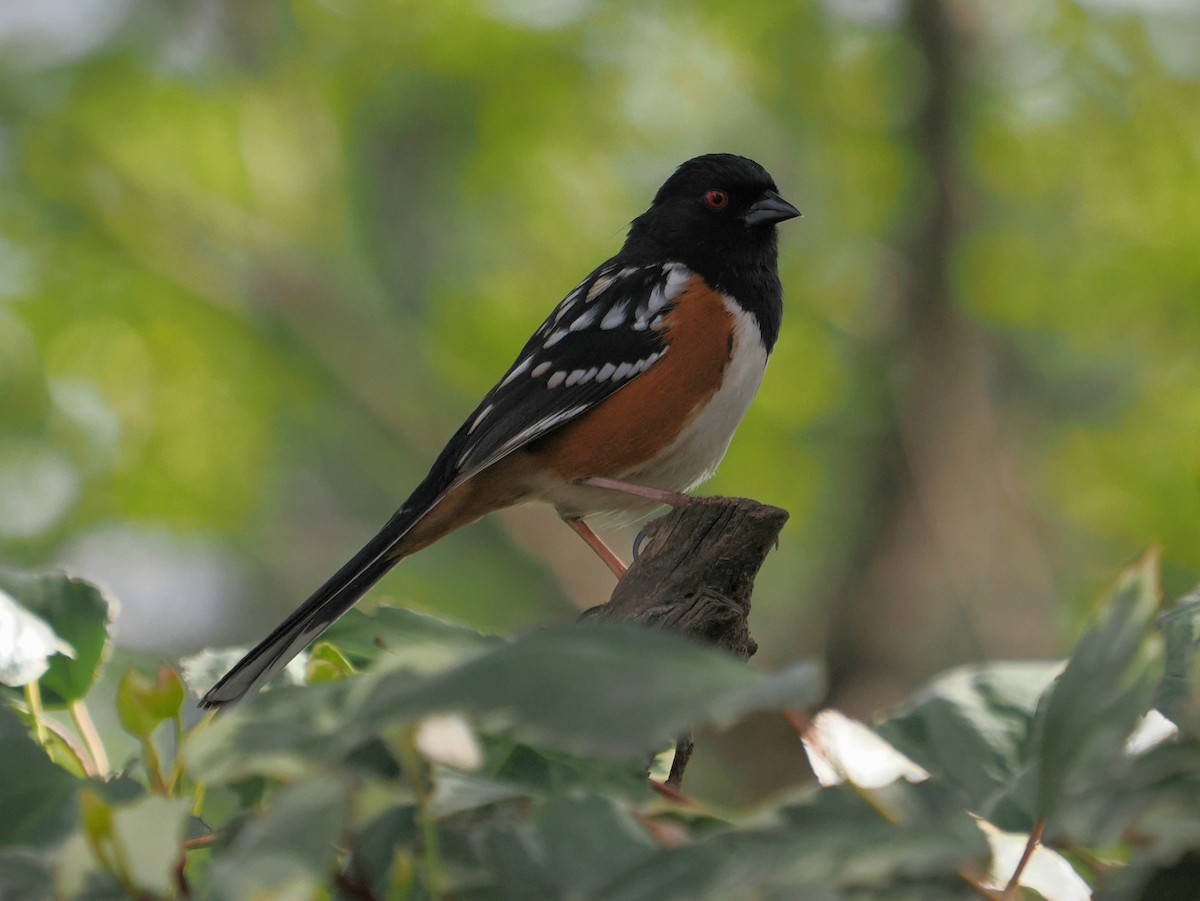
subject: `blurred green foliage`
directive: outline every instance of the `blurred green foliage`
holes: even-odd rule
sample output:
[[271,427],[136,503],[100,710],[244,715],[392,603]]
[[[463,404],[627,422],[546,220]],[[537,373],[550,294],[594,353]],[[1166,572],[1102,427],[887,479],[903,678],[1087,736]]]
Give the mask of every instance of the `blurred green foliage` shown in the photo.
[[[354,551],[404,497],[449,435],[555,302],[610,253],[673,165],[702,151],[729,150],[760,159],[806,216],[780,235],[788,316],[764,387],[711,488],[788,507],[793,520],[760,579],[754,620],[769,664],[824,650],[844,660],[835,687],[867,671],[866,698],[888,700],[940,667],[978,655],[1044,654],[1059,642],[1064,600],[1090,597],[1116,560],[1161,543],[1168,589],[1178,592],[1200,576],[1200,255],[1200,70],[1194,54],[1200,19],[1189,7],[1087,0],[1049,4],[770,3],[488,0],[450,4],[297,0],[127,0],[37,16],[10,6],[0,16],[0,503],[0,564],[65,564],[114,584],[125,601],[118,640],[152,652],[255,637]],[[550,520],[517,514],[475,526],[408,561],[377,592],[491,630],[559,618],[606,596],[604,569],[571,556],[573,539]],[[945,275],[954,329],[921,342],[923,271]],[[952,202],[944,253],[922,238],[944,190]],[[912,10],[939,10],[950,50],[942,59]],[[932,99],[950,102],[945,122],[927,116]]]

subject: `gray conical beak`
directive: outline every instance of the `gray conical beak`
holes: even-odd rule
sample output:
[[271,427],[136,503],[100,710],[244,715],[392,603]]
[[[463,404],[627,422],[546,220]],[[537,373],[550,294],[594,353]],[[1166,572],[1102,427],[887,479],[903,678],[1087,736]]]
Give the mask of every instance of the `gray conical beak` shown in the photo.
[[755,226],[773,224],[802,216],[800,211],[774,191],[766,191],[745,213],[743,220],[747,226]]

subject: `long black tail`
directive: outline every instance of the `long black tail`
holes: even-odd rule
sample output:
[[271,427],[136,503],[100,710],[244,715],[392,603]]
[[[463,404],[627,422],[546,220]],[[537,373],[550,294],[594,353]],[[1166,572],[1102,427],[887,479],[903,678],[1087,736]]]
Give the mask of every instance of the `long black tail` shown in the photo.
[[[421,491],[429,486],[427,481],[391,518],[376,536],[372,539],[261,642],[244,656],[200,701],[201,707],[212,708],[233,703],[262,686],[280,671],[331,624],[350,609],[402,556],[395,552],[398,544],[440,498],[441,492]],[[433,495],[422,503],[417,500],[420,494]]]

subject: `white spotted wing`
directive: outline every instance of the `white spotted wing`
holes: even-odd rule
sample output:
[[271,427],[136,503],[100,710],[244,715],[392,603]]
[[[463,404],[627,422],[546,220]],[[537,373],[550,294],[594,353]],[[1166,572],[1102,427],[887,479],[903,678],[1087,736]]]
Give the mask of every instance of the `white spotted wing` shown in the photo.
[[663,321],[694,274],[680,263],[622,267],[617,258],[599,267],[566,297],[536,331],[501,381],[490,391],[447,446],[439,465],[451,481],[465,478],[581,415],[651,368],[667,353]]

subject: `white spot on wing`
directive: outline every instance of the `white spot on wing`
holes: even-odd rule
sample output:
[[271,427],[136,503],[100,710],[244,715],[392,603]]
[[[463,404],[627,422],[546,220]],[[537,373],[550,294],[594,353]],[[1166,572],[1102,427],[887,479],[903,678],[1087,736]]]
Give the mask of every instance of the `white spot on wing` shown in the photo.
[[569,327],[569,331],[574,332],[584,329],[592,325],[598,316],[599,311],[597,307],[589,307],[578,317],[573,321]]
[[468,434],[472,434],[486,416],[494,409],[495,404],[490,404],[475,416],[468,430]]
[[530,375],[535,378],[539,377],[545,373],[550,368],[552,364],[550,361],[545,361],[535,366]]
[[665,288],[667,299],[671,300],[679,294],[681,290],[692,277],[694,273],[681,263],[669,263],[664,265],[663,270],[667,277]]
[[612,276],[608,275],[600,275],[589,290],[586,299],[589,302],[593,300],[609,286],[614,280]]
[[526,357],[518,363],[504,379],[500,384],[501,387],[505,386],[527,370],[528,370],[532,360],[530,357]]
[[547,388],[557,388],[563,383],[567,376],[565,371],[560,370],[551,375],[547,382]]
[[646,309],[648,314],[656,314],[666,305],[667,300],[663,285],[656,285],[650,294]]
[[603,365],[596,376],[597,382],[604,382],[615,372],[616,366],[610,362]]
[[621,326],[625,321],[625,312],[628,302],[622,301],[611,308],[601,321],[600,326],[601,330],[610,330]]
[[625,379],[633,366],[628,362],[622,362],[616,369],[612,376],[612,380],[615,382]]
[[583,380],[585,370],[577,369],[571,372],[567,377],[564,383],[565,387],[569,387],[579,383]]
[[553,324],[557,325],[575,305],[575,295],[573,294],[563,301],[556,310],[553,317]]
[[552,347],[568,335],[568,331],[564,329],[559,329],[548,336],[543,345],[546,348]]
[[564,303],[575,301],[580,296],[587,281],[586,277],[585,279],[576,285],[572,290],[564,299]]
[[663,320],[657,314],[676,300],[691,277],[692,273],[680,264],[664,264],[663,271],[667,276],[665,283],[655,284],[644,302],[637,305],[634,311],[631,327],[634,331],[644,331],[649,327],[660,328]]

